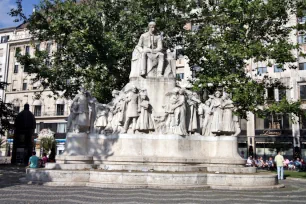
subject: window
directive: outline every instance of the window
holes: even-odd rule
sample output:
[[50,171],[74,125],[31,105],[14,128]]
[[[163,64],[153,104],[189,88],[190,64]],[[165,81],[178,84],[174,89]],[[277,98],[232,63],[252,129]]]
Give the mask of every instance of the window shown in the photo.
[[40,43],[38,43],[38,45],[37,43],[35,47],[36,51],[40,51]]
[[298,18],[298,23],[305,23],[306,21],[306,11],[303,11],[303,15],[305,16],[299,17]]
[[15,113],[19,113],[20,111],[20,106],[15,106],[14,105],[13,110]]
[[27,90],[27,81],[25,79],[23,82],[23,86],[22,90]]
[[257,69],[257,73],[260,74],[268,73],[267,72],[267,67],[258,67]]
[[30,46],[26,46],[25,50],[25,54],[30,55]]
[[41,116],[41,105],[38,105],[34,106],[34,115],[37,116]]
[[48,67],[52,66],[51,65],[51,63],[49,59],[46,59],[45,61],[45,65]]
[[271,100],[269,101],[273,100],[272,101],[275,99],[274,94],[274,88],[268,88],[267,91],[267,100]]
[[300,85],[300,99],[302,100],[306,100],[306,84],[304,85]]
[[191,30],[194,32],[198,31],[199,29],[199,25],[197,24],[192,24]]
[[47,51],[49,55],[51,52],[51,43],[47,43],[46,51]]
[[0,57],[3,57],[4,53],[4,49],[2,47],[0,50]]
[[303,113],[300,117],[301,129],[306,129],[306,110],[303,110]]
[[12,91],[16,91],[17,89],[17,80],[13,80],[12,87]]
[[283,100],[281,99],[286,99],[286,89],[279,89],[279,101]]
[[41,123],[36,123],[36,126],[35,133],[39,133],[41,129],[40,124]]
[[274,71],[275,73],[279,72],[283,72],[283,68],[278,65],[274,65]]
[[49,129],[54,132],[57,132],[57,123],[44,123],[44,128]]
[[62,45],[58,43],[57,46],[57,51],[62,49]]
[[301,44],[305,44],[306,42],[306,35],[299,35],[298,38],[298,43]]
[[57,126],[57,133],[66,133],[66,123],[58,123]]
[[14,73],[18,73],[18,65],[14,65]]
[[29,71],[29,67],[26,63],[26,65],[24,65],[24,72],[28,72]]
[[255,121],[255,128],[260,130],[264,129],[264,119],[260,118],[256,116]]
[[180,80],[184,79],[184,73],[178,73],[177,75],[176,73],[176,77],[179,81]]
[[306,70],[306,63],[299,63],[299,70]]
[[2,75],[0,75],[0,81],[2,81]]
[[1,43],[5,43],[8,42],[9,38],[9,36],[2,36],[1,39]]
[[57,115],[64,115],[64,104],[57,104]]
[[16,56],[20,55],[21,51],[21,48],[20,47],[16,47],[15,53],[15,57],[18,57]]

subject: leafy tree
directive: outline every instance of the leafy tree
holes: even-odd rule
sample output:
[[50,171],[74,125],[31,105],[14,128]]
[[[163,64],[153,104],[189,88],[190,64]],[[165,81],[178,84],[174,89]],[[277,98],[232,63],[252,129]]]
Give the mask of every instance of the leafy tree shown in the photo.
[[[16,114],[13,109],[13,105],[9,103],[5,103],[2,99],[1,97],[0,99],[0,136],[3,135],[4,135],[5,131],[10,130],[13,128],[11,123],[10,122],[10,121],[14,121]],[[4,82],[0,82],[0,90],[4,90],[4,89],[8,84]]]
[[[289,89],[278,80],[270,78],[266,76],[261,80],[256,80],[247,73],[245,69],[251,59],[255,62],[266,62],[268,66],[272,66],[272,63],[278,64],[284,69],[286,69],[284,65],[289,64],[288,68],[294,69],[295,67],[291,63],[296,62],[296,58],[291,51],[294,49],[299,49],[298,45],[292,44],[289,40],[290,34],[295,27],[288,26],[290,15],[294,14],[297,8],[295,2],[290,0],[255,0],[251,1],[241,0],[225,0],[221,1],[210,1],[201,5],[201,9],[193,15],[192,22],[199,25],[198,30],[192,31],[187,35],[186,54],[190,57],[190,65],[202,67],[197,74],[197,79],[194,83],[196,90],[207,89],[212,93],[217,89],[221,87],[230,94],[237,107],[236,113],[243,118],[246,118],[248,110],[262,116],[278,113],[294,113],[298,115],[301,113],[300,102],[286,101],[285,99],[279,103],[273,102],[267,105],[264,97],[265,89],[270,88]],[[303,4],[305,7],[305,0]]]
[[128,82],[129,78],[131,58],[132,52],[140,36],[144,31],[150,20],[155,20],[163,32],[166,48],[173,48],[181,38],[180,34],[183,30],[183,26],[185,21],[182,17],[182,13],[186,13],[188,6],[183,0],[109,0],[88,0],[78,4],[76,0],[43,0],[36,7],[36,11],[27,19],[22,12],[22,0],[17,0],[18,8],[11,11],[11,15],[20,18],[15,20],[25,21],[30,32],[33,37],[33,44],[41,42],[52,41],[56,43],[58,48],[51,56],[45,51],[40,51],[36,50],[34,57],[28,56],[18,55],[18,60],[28,68],[28,72],[37,74],[35,80],[41,80],[44,88],[48,87],[56,93],[56,91],[65,91],[64,96],[69,97],[74,95],[81,85],[85,85],[100,102],[108,102],[111,98],[111,91],[114,89],[121,89]]
[[[101,102],[109,102],[111,90],[121,88],[127,83],[130,70],[131,54],[140,35],[151,19],[156,21],[159,28],[163,33],[166,48],[172,49],[179,44],[184,45],[185,53],[189,58],[191,67],[201,67],[194,82],[194,89],[199,91],[206,89],[211,93],[221,87],[231,95],[237,107],[236,113],[242,118],[246,118],[248,110],[262,116],[278,112],[284,113],[288,111],[297,115],[301,115],[300,102],[282,102],[281,106],[274,101],[271,105],[265,105],[264,91],[268,87],[288,88],[279,81],[265,76],[261,81],[256,81],[246,73],[245,68],[250,60],[267,62],[268,64],[277,63],[285,69],[285,64],[289,64],[289,68],[295,68],[291,63],[296,62],[296,58],[291,51],[299,47],[287,41],[294,27],[287,27],[291,13],[297,12],[300,17],[306,1],[278,0],[231,0],[213,1],[153,0],[89,0],[78,3],[74,0],[41,0],[40,4],[36,6],[36,12],[27,19],[22,13],[21,0],[17,0],[18,8],[12,11],[11,15],[27,22],[27,27],[33,37],[33,43],[52,40],[59,45],[52,57],[45,51],[36,50],[35,57],[18,55],[18,60],[24,65],[28,67],[30,73],[36,73],[36,80],[42,80],[43,87],[49,87],[54,91],[61,90],[65,91],[65,96],[72,96],[76,92],[80,85],[86,85]],[[189,21],[198,25],[198,30],[186,31],[182,27]]]

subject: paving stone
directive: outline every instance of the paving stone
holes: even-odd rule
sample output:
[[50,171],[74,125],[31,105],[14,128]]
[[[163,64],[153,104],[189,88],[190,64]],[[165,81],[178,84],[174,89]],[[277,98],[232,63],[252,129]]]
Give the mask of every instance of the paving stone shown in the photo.
[[79,204],[80,203],[88,204],[101,203],[215,203],[225,204],[234,203],[246,203],[250,204],[261,203],[305,203],[306,197],[306,180],[298,180],[288,179],[279,181],[287,186],[283,189],[267,190],[246,191],[202,189],[192,190],[175,190],[153,189],[106,189],[87,187],[56,187],[36,185],[29,185],[21,183],[19,179],[25,176],[25,167],[0,165],[0,203],[16,204],[43,203]]

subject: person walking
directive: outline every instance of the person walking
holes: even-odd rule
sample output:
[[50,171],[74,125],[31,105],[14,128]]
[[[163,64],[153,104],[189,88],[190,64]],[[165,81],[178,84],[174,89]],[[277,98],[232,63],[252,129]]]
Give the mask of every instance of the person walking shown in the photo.
[[277,168],[278,178],[279,180],[283,180],[284,168],[283,170],[284,163],[283,165],[284,159],[285,158],[281,155],[281,151],[280,153],[279,151],[277,156],[275,156],[275,160]]

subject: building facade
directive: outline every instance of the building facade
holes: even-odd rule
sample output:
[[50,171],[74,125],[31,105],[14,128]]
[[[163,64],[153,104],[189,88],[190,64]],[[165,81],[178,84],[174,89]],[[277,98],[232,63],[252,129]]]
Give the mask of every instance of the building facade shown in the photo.
[[[8,48],[8,42],[12,36],[15,29],[15,27],[11,27],[13,28],[8,28],[0,29],[0,81],[3,82],[7,82],[6,77],[7,69],[6,71],[7,59],[7,55],[6,55]],[[3,99],[4,99],[4,90],[0,90],[0,98]]]
[[[276,152],[276,149],[281,149],[286,157],[291,158],[299,156],[305,159],[306,155],[306,121],[303,117],[290,114],[278,114],[264,118],[260,118],[250,112],[246,124],[246,129],[240,137],[241,142],[240,147],[243,147],[245,152],[258,156],[262,156],[266,158],[269,156],[275,156]],[[246,70],[249,76],[259,81],[266,76],[276,79],[282,82],[288,89],[268,88],[265,95],[267,106],[272,101],[279,102],[284,98],[290,101],[295,102],[300,100],[302,104],[301,108],[306,111],[306,58],[300,56],[300,52],[306,52],[306,33],[295,30],[290,35],[289,41],[300,46],[300,50],[293,50],[292,53],[296,57],[297,61],[293,63],[283,65],[279,65],[272,61],[268,62],[254,62],[253,60],[249,60]],[[301,23],[305,23],[306,17],[301,18],[297,18],[296,15],[291,15],[290,21],[288,22],[288,26],[294,26]]]
[[[51,129],[55,134],[55,139],[65,139],[66,135],[66,129],[67,119],[70,109],[70,101],[61,96],[61,93],[57,96],[47,89],[43,90],[41,86],[40,82],[33,82],[34,75],[27,72],[27,68],[17,62],[16,55],[19,51],[22,54],[28,54],[33,57],[36,49],[47,50],[51,56],[53,52],[57,47],[53,41],[38,43],[33,43],[33,42],[29,33],[22,24],[21,26],[16,28],[7,43],[7,51],[6,55],[8,60],[6,64],[7,74],[6,80],[10,85],[6,87],[4,98],[5,102],[13,104],[15,112],[17,113],[23,110],[23,106],[27,103],[30,105],[30,109],[35,116],[36,120],[36,128],[35,133],[39,133],[40,130],[47,128]],[[10,138],[12,133],[8,133],[8,138]]]

